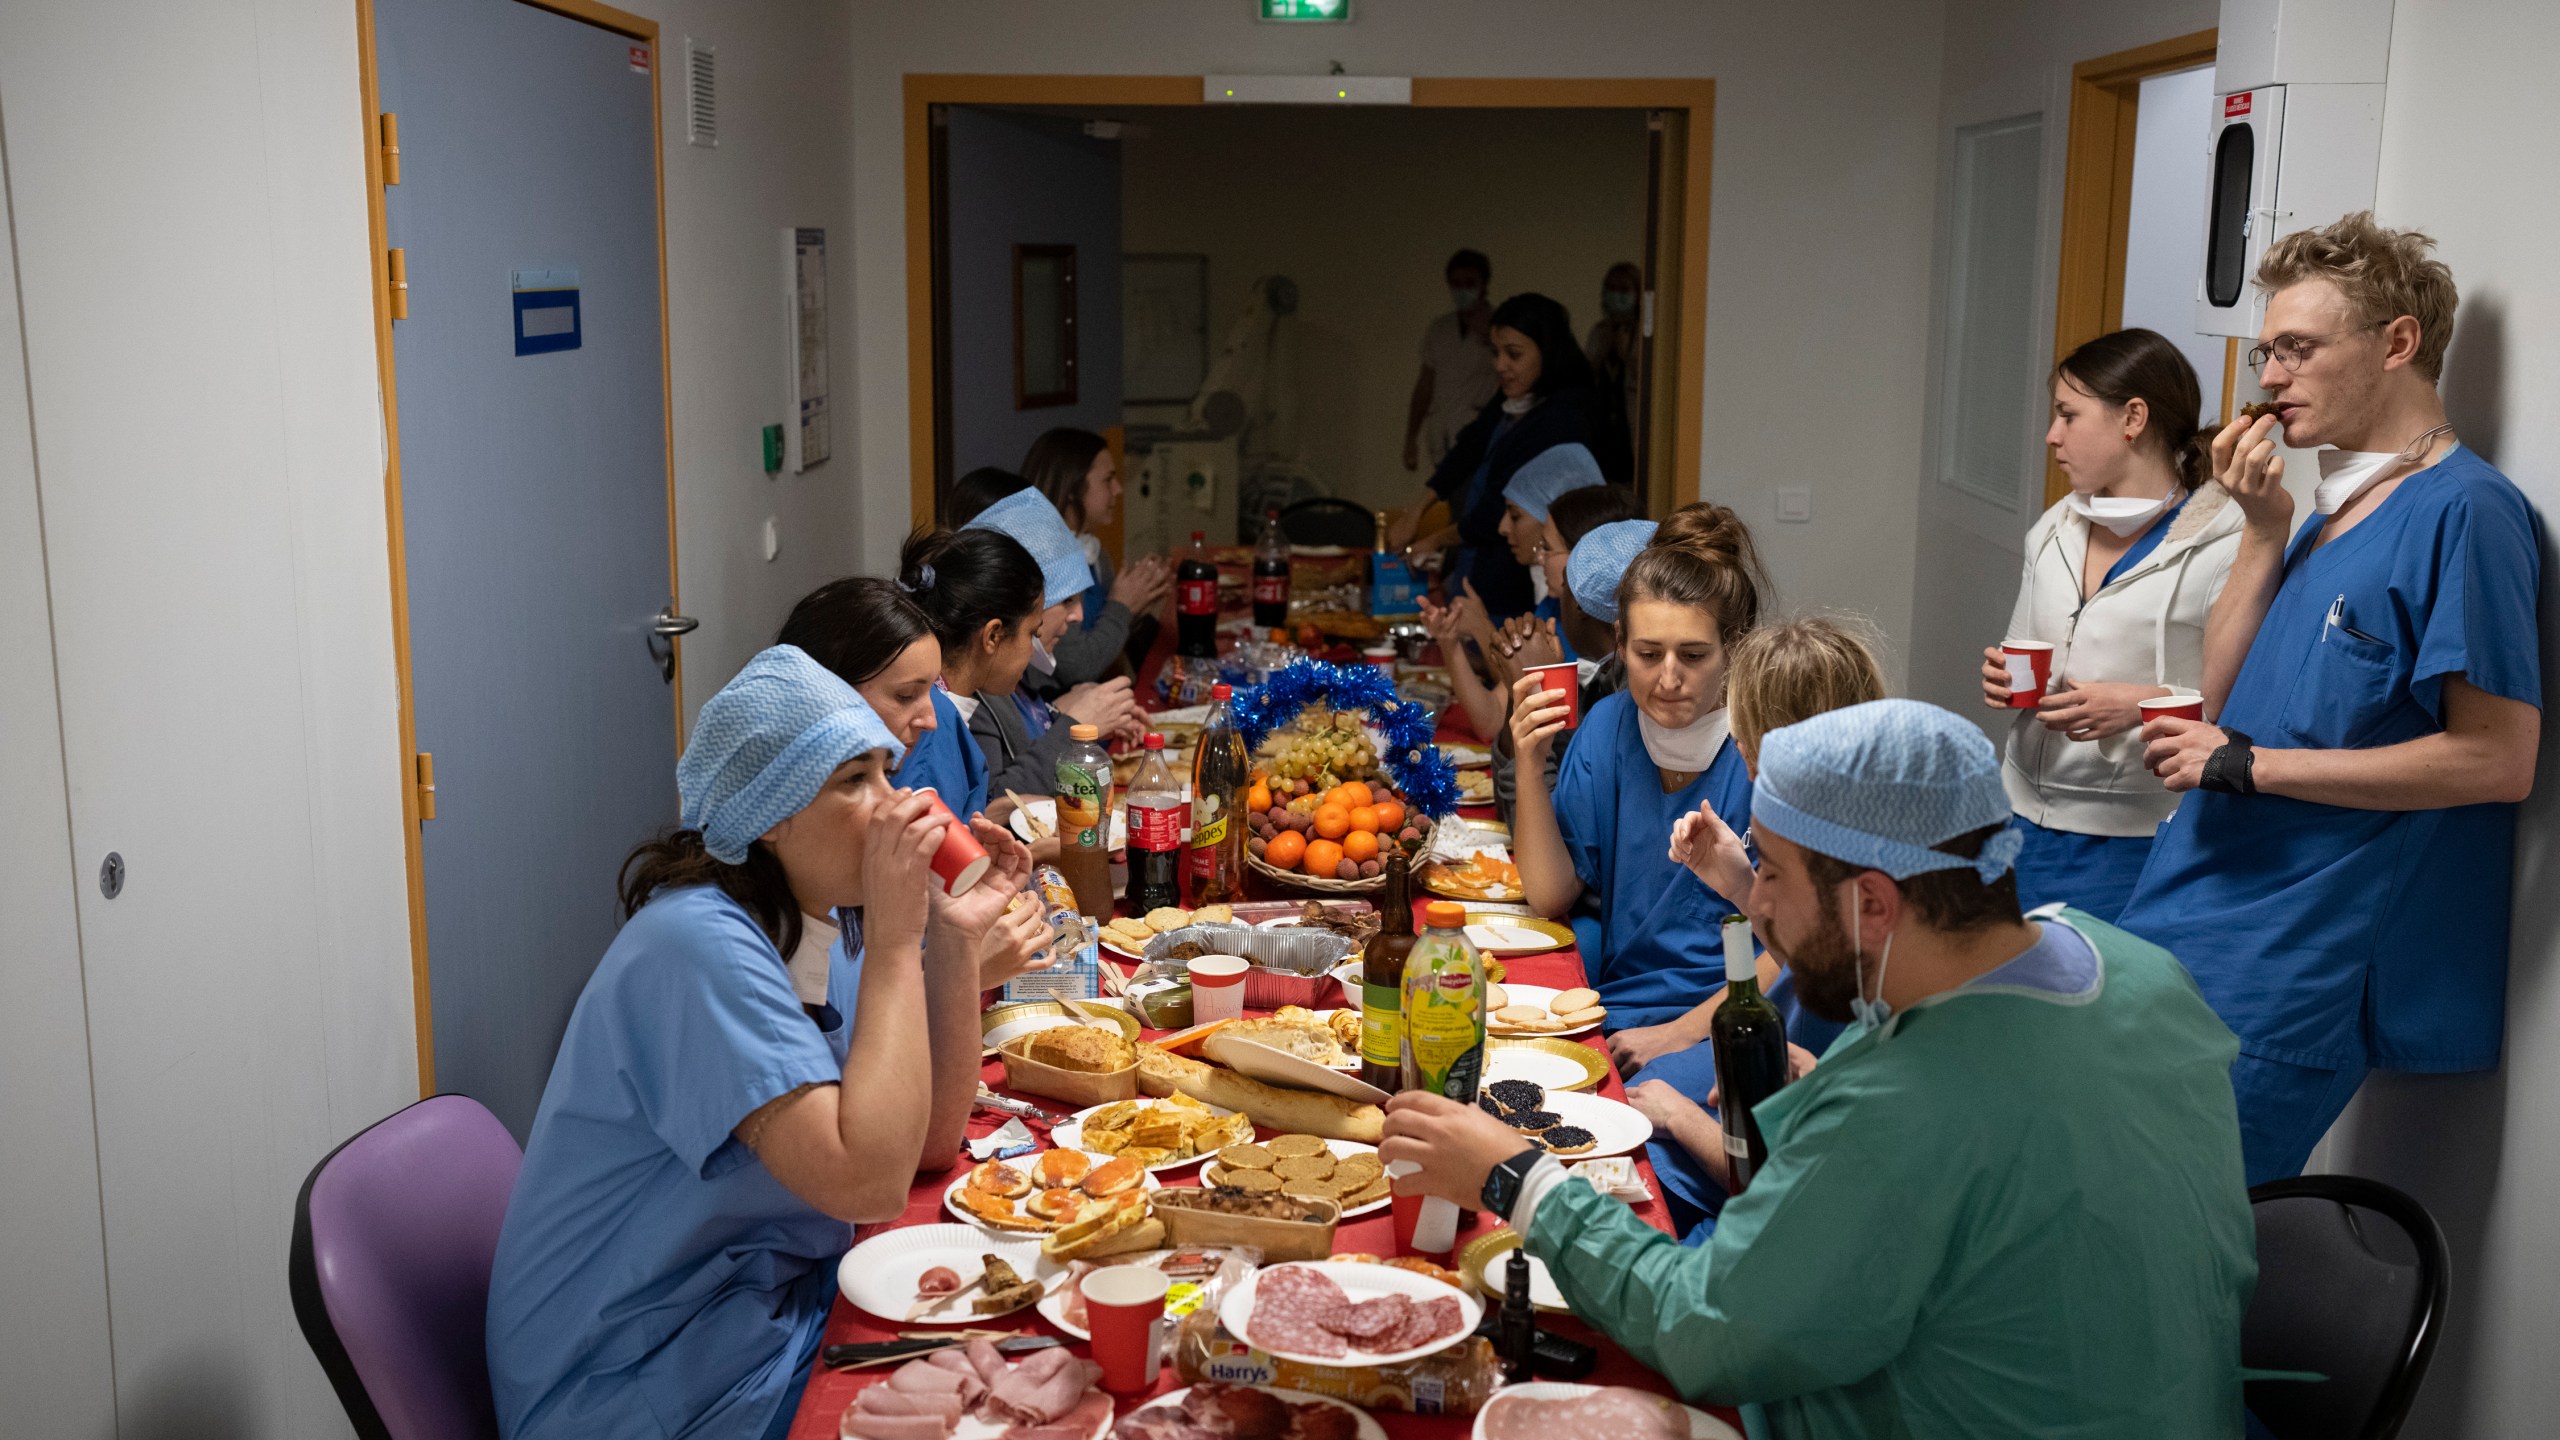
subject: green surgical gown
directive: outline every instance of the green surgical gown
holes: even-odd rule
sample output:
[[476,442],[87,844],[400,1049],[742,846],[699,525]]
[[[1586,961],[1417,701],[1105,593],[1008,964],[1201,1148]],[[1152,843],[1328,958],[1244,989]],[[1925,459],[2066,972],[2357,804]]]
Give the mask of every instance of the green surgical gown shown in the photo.
[[2242,1432],[2239,1329],[2257,1272],[2229,1067],[2237,1044],[2169,953],[2077,911],[2064,916],[2098,953],[2100,983],[2080,997],[2001,989],[1951,991],[1900,1014],[1875,1034],[1846,1031],[1814,1071],[1756,1108],[1771,1150],[1767,1168],[1727,1206],[1708,1246],[1687,1249],[1586,1184],[1557,1185],[1537,1204],[1529,1238],[1573,1308],[1696,1401],[1758,1405],[1776,1437],[2238,1437]]

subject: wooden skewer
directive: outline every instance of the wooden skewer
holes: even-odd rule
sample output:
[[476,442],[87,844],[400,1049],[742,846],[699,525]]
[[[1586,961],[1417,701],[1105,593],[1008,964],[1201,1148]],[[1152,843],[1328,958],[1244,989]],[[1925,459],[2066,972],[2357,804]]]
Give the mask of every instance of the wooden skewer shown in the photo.
[[1025,817],[1026,824],[1032,829],[1036,838],[1052,838],[1056,833],[1054,825],[1043,821],[1035,814],[1030,811],[1023,797],[1009,787],[1005,791],[1006,796]]
[[944,1295],[920,1302],[911,1307],[904,1318],[907,1323],[918,1321],[983,1288],[986,1282],[986,1273],[982,1270],[977,1276],[957,1289]]

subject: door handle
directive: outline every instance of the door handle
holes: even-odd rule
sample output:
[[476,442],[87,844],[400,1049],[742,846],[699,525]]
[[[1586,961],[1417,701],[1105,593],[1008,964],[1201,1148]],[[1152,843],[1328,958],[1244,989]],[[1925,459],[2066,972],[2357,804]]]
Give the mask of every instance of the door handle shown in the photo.
[[672,684],[676,660],[675,638],[698,629],[700,622],[697,618],[676,614],[670,601],[654,618],[644,638],[652,658],[658,663],[664,682]]

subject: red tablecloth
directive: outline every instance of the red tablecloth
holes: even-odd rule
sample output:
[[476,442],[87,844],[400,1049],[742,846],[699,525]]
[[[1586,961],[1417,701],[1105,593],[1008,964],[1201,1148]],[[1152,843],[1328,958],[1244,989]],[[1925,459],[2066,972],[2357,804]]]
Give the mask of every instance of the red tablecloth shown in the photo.
[[[791,1440],[834,1440],[841,1415],[862,1387],[883,1380],[892,1366],[841,1374],[818,1366],[790,1432]],[[1570,1319],[1546,1318],[1541,1323],[1598,1347],[1601,1361],[1590,1382],[1631,1386],[1669,1393],[1669,1386],[1612,1342]],[[1523,983],[1568,988],[1585,983],[1578,954],[1569,949],[1507,961],[1509,976]],[[1473,1417],[1376,1413],[1393,1440],[1453,1440],[1470,1432]],[[886,1226],[864,1227],[863,1237],[883,1229],[948,1220],[941,1197],[959,1168],[918,1178],[904,1214]],[[1336,1235],[1336,1253],[1394,1254],[1391,1216],[1382,1213],[1342,1223]],[[889,1339],[900,1327],[864,1314],[839,1297],[827,1325],[824,1344]],[[1655,1198],[1635,1207],[1638,1214],[1658,1228],[1669,1229],[1650,1167],[1640,1151],[1634,1158]],[[977,1323],[985,1328],[1044,1331],[1049,1327],[1031,1310]],[[1184,1384],[1168,1364],[1157,1388],[1145,1395],[1118,1398],[1119,1414]],[[1497,1224],[1489,1216],[1473,1215],[1460,1237],[1460,1246]],[[1623,1087],[1612,1072],[1597,1093],[1623,1099]],[[971,1134],[984,1134],[998,1123],[998,1117],[980,1116],[972,1120]],[[1164,1177],[1167,1184],[1198,1184],[1197,1169]],[[1001,1066],[990,1060],[984,1074],[991,1088],[1001,1080]],[[1090,1353],[1084,1343],[1068,1342],[1080,1354]]]

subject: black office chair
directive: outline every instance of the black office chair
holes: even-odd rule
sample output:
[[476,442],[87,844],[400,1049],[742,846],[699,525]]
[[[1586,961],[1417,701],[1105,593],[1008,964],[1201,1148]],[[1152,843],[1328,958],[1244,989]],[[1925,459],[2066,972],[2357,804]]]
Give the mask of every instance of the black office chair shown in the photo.
[[1315,497],[1294,502],[1281,511],[1279,523],[1293,545],[1320,546],[1339,546],[1357,550],[1370,550],[1376,539],[1376,517],[1370,509],[1354,501],[1338,497]]
[[2256,1293],[2244,1319],[2242,1363],[2252,1369],[2317,1372],[2323,1381],[2260,1380],[2244,1386],[2247,1406],[2278,1440],[2389,1440],[2398,1433],[2425,1375],[2449,1305],[2451,1264],[2446,1240],[2430,1213],[2411,1196],[2373,1179],[2343,1175],[2312,1175],[2272,1182],[2251,1189],[2260,1271]]

